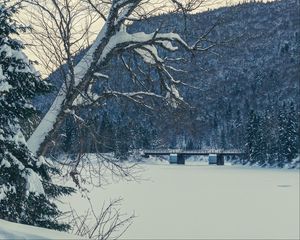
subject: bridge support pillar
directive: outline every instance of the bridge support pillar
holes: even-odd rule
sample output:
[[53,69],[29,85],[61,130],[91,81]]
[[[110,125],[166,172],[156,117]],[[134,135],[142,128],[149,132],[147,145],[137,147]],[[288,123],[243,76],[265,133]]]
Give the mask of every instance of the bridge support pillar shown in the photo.
[[217,157],[217,165],[224,165],[224,155],[220,154],[218,154]]
[[185,162],[185,159],[184,155],[180,154],[178,154],[177,159],[177,164],[183,164],[184,166]]
[[185,162],[185,159],[183,155],[181,154],[170,154],[169,157],[169,163],[172,164],[183,164],[184,166]]

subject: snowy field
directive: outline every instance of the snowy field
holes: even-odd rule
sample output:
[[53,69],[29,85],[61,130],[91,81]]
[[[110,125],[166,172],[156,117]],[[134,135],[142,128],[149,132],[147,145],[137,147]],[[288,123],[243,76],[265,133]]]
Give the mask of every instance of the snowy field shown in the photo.
[[[121,239],[299,239],[299,170],[269,169],[253,168],[238,166],[216,166],[200,165],[196,162],[187,162],[185,166],[163,164],[143,164],[143,178],[148,180],[137,182],[119,182],[100,189],[94,189],[90,195],[94,205],[101,206],[103,202],[120,197],[124,198],[122,210],[130,214],[134,212],[136,216],[132,225]],[[67,210],[68,200],[79,213],[83,213],[88,207],[87,200],[75,195],[67,200],[65,204]]]

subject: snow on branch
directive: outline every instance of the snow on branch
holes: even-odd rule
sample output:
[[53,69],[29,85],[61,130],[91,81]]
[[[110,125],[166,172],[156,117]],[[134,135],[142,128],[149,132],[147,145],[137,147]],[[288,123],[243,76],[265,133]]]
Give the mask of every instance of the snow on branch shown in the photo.
[[42,182],[41,181],[41,177],[35,172],[31,169],[30,168],[26,168],[27,174],[26,172],[23,176],[26,180],[26,194],[29,195],[29,193],[33,193],[36,195],[43,195],[45,194]]
[[147,46],[148,50],[151,51],[153,55],[157,56],[157,49],[152,46],[155,44],[159,45],[167,50],[174,51],[179,48],[173,46],[172,43],[173,42],[181,43],[180,44],[189,50],[193,50],[178,34],[174,33],[159,33],[155,32],[148,34],[141,32],[131,34],[127,32],[125,26],[120,30],[115,35],[111,37],[108,43],[103,50],[101,55],[98,61],[100,63],[105,60],[109,53],[116,49],[128,49],[139,48],[143,46]]

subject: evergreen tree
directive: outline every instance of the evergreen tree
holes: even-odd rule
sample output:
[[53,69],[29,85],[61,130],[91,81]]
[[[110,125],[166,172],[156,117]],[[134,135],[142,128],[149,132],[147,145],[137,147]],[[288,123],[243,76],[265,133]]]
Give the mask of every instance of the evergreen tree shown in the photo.
[[267,146],[266,145],[266,141],[265,137],[263,133],[263,121],[261,117],[259,115],[258,118],[258,130],[256,134],[256,138],[257,140],[256,145],[256,149],[257,153],[256,156],[256,160],[260,165],[264,165],[266,163],[267,159],[267,155],[266,150]]
[[287,129],[286,127],[287,135],[287,161],[290,162],[297,156],[298,150],[297,148],[298,144],[299,137],[298,134],[298,130],[299,118],[297,121],[297,116],[293,101],[291,103],[288,111],[287,120]]
[[0,218],[10,221],[43,227],[60,230],[67,230],[69,225],[59,223],[56,218],[62,214],[52,200],[64,194],[70,194],[73,189],[56,185],[51,181],[51,174],[58,173],[58,170],[45,161],[43,157],[37,158],[28,150],[24,136],[19,122],[28,119],[36,112],[31,104],[31,99],[37,94],[42,93],[48,90],[49,86],[38,77],[31,64],[22,51],[24,46],[18,41],[13,39],[10,35],[16,35],[20,31],[25,31],[25,29],[17,24],[13,17],[20,6],[16,5],[12,7],[7,6],[7,0],[0,4],[0,114],[0,202]]
[[[64,129],[65,133],[63,136],[64,138],[62,142],[62,148],[65,153],[70,153],[75,151],[74,146],[78,145],[79,144],[75,141],[77,137],[76,136],[76,124],[74,121],[72,116],[66,117]],[[78,150],[77,148],[76,150]]]
[[245,148],[247,156],[249,161],[252,162],[253,157],[254,153],[255,143],[255,136],[257,129],[256,119],[256,115],[254,111],[252,110],[249,115],[249,118],[246,131],[246,143]]
[[221,137],[220,135],[221,141],[220,145],[222,149],[225,149],[226,147],[226,138],[225,131],[223,128],[221,131]]
[[192,139],[189,139],[186,146],[186,150],[194,150],[194,145]]
[[[245,144],[244,141],[245,139],[243,138],[245,130],[245,129],[240,109],[237,109],[236,113],[235,128],[235,134],[234,132],[233,140],[234,148],[240,148]],[[225,136],[226,138],[226,135]]]
[[278,140],[280,161],[283,163],[284,162],[291,162],[292,159],[296,157],[298,150],[297,148],[298,142],[299,137],[297,133],[298,131],[298,123],[295,108],[293,103],[292,102],[288,108],[286,105],[287,104],[283,104],[282,108],[279,114],[279,138]]
[[259,115],[257,115],[252,109],[249,116],[249,120],[246,133],[246,152],[250,161],[251,165],[257,162],[261,165],[265,163],[266,159],[266,143],[263,135],[261,119]]
[[278,157],[278,164],[279,166],[283,166],[284,162],[286,161],[285,157],[285,147],[286,143],[285,136],[285,128],[287,124],[286,123],[286,109],[285,102],[280,109],[279,111],[278,118]]
[[122,124],[122,120],[120,119],[119,118],[118,123],[116,129],[116,135],[115,140],[116,138],[115,145],[115,157],[116,157],[122,160],[126,160],[128,157],[129,153],[130,145],[132,142],[129,125],[125,124]]
[[[152,139],[152,137],[150,131],[145,127],[141,124],[137,124],[139,125],[134,128],[134,132],[132,137],[133,141],[133,148],[136,149],[142,148],[143,149],[149,149],[151,146],[150,139]],[[132,124],[134,124],[133,122]]]
[[266,111],[264,116],[263,119],[263,135],[266,142],[265,146],[266,148],[266,155],[268,164],[273,165],[278,159],[278,147],[277,140],[278,136],[277,131],[277,123],[275,120],[274,115],[270,112]]
[[105,153],[106,152],[113,152],[115,148],[115,131],[113,125],[110,120],[107,113],[105,112],[103,115],[102,122],[101,122],[98,135],[100,136],[100,143],[98,146],[98,151]]

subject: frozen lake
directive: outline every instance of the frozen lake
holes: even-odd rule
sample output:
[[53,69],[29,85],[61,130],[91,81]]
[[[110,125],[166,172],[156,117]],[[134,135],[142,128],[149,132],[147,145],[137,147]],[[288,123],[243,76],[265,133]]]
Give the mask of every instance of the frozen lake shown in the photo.
[[[268,169],[225,166],[189,165],[189,164],[183,166],[175,165],[144,164],[143,177],[148,180],[137,182],[121,182],[110,185],[103,189],[94,189],[91,194],[92,202],[100,207],[103,201],[120,197],[125,198],[121,209],[129,214],[133,212],[137,216],[128,231],[123,235],[122,239],[243,239],[299,239],[299,170]],[[88,206],[84,200],[75,195],[71,198],[71,202],[76,204],[75,208],[80,212]]]

